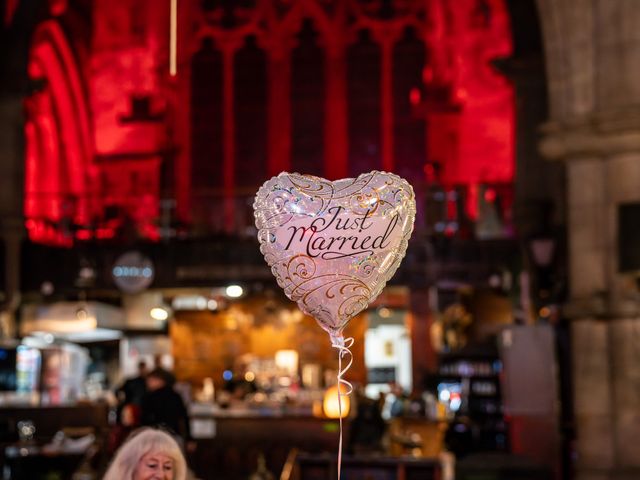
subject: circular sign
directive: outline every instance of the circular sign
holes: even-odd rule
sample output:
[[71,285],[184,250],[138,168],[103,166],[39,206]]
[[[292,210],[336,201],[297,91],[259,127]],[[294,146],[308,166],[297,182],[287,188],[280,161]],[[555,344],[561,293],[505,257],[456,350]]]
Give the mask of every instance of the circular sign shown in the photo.
[[112,277],[117,287],[125,293],[134,294],[144,290],[150,286],[154,278],[154,267],[152,262],[148,257],[137,251],[129,251],[120,256],[116,261],[111,271]]

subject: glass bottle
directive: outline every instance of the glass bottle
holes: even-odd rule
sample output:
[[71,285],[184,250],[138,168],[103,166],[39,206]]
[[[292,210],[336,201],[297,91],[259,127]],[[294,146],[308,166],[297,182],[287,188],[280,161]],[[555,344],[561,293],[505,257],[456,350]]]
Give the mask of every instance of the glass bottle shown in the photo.
[[257,464],[257,470],[250,475],[249,480],[275,480],[274,475],[267,469],[266,465],[266,461],[263,453],[260,453],[258,457]]

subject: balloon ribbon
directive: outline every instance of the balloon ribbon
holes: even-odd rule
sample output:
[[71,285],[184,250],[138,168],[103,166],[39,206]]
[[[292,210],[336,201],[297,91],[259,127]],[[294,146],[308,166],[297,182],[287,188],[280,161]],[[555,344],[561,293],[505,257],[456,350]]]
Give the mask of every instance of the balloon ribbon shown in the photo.
[[[350,337],[346,339],[342,337],[333,338],[332,347],[338,349],[338,372],[337,376],[338,398],[339,425],[339,446],[337,468],[337,480],[341,479],[341,470],[343,441],[342,404],[341,397],[350,395],[353,390],[353,385],[342,377],[349,370],[353,362],[353,355],[350,349],[354,342],[354,338]],[[349,358],[346,365],[343,369],[342,362],[343,357]],[[342,393],[341,385],[346,386],[346,392]]]

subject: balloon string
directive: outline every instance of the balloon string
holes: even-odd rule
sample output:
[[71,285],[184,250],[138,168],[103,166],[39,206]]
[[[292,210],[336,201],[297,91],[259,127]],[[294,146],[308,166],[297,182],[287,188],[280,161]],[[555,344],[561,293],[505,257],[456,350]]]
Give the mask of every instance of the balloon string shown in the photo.
[[[353,355],[350,349],[354,342],[354,338],[350,337],[343,340],[342,338],[335,340],[331,347],[338,349],[338,372],[337,376],[338,398],[339,424],[339,444],[338,451],[337,474],[337,480],[340,480],[341,476],[342,450],[343,446],[342,400],[341,399],[342,396],[349,396],[353,390],[353,385],[342,377],[349,370],[353,362]],[[348,360],[347,364],[343,369],[342,364],[342,356],[348,356]],[[342,393],[341,385],[346,385],[346,392]]]

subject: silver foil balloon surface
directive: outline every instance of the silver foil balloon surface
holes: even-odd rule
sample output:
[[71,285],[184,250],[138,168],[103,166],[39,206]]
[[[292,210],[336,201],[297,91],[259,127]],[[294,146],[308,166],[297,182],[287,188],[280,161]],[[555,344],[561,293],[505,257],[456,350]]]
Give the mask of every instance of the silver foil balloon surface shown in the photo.
[[288,297],[295,302],[304,313],[314,317],[329,334],[333,343],[342,342],[342,331],[350,319],[366,308],[382,291],[387,281],[393,276],[405,254],[413,228],[416,208],[413,189],[409,183],[395,174],[374,171],[354,178],[331,181],[318,177],[293,173],[282,173],[264,183],[255,196],[254,210],[260,248],[278,283]]

